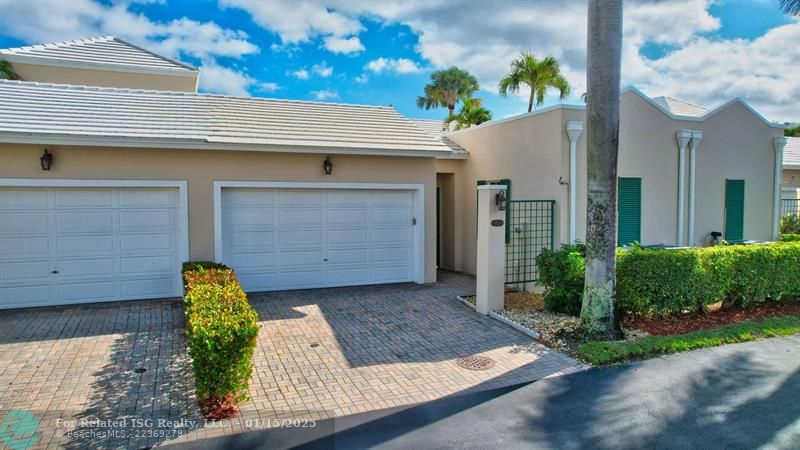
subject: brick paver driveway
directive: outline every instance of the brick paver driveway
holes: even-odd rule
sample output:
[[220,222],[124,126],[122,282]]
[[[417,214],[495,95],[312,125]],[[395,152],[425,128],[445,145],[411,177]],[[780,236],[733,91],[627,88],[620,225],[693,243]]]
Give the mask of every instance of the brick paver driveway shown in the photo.
[[[322,418],[421,402],[479,389],[491,389],[581,369],[574,360],[546,348],[518,332],[457,302],[453,297],[474,292],[474,278],[443,272],[438,284],[424,286],[408,284],[283,292],[250,295],[251,303],[260,315],[261,328],[249,401],[242,405],[242,417],[224,425],[203,423],[195,404],[190,364],[186,355],[181,301],[173,300],[130,302],[0,311],[0,413],[26,409],[42,422],[37,448],[61,446],[73,448],[143,448],[212,435],[234,433],[279,423],[271,419]],[[495,359],[495,367],[481,371],[470,371],[455,364],[456,358],[475,354]],[[118,420],[114,422],[90,421],[97,418]]]

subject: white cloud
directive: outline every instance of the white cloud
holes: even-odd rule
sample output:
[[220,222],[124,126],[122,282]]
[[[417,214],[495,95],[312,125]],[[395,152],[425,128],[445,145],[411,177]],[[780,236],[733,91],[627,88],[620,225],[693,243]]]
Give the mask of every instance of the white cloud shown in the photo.
[[329,66],[325,60],[320,63],[312,66],[312,72],[320,77],[325,78],[330,77],[333,73],[333,68]]
[[318,90],[314,91],[311,91],[311,94],[318,100],[322,101],[336,99],[340,96],[338,94],[336,91],[328,90]]
[[257,89],[262,92],[268,93],[272,93],[280,89],[280,87],[277,83],[271,82],[261,82],[257,84]]
[[326,36],[345,37],[358,34],[364,28],[359,20],[329,9],[324,3],[320,2],[293,1],[289,2],[248,0],[220,0],[222,6],[242,9],[249,13],[255,22],[263,27],[276,33],[283,43],[306,42],[318,36]]
[[379,74],[383,72],[391,72],[401,74],[420,72],[421,68],[412,60],[404,58],[395,59],[380,57],[367,63],[364,68],[374,73]]
[[308,80],[310,77],[310,73],[305,69],[296,69],[298,70],[291,71],[287,71],[287,75],[293,76],[294,77],[300,80]]
[[224,56],[237,57],[258,52],[259,48],[248,40],[248,35],[242,31],[225,29],[213,22],[198,22],[185,17],[167,22],[153,21],[144,15],[129,10],[130,1],[107,5],[91,0],[72,0],[68,1],[48,0],[26,1],[0,0],[0,28],[4,34],[29,43],[43,43],[111,34],[165,55],[178,58],[183,55],[201,58]]
[[355,81],[360,84],[364,84],[368,82],[369,78],[367,74],[363,73],[361,75],[354,77],[354,81]]
[[334,36],[329,36],[324,38],[324,47],[334,53],[348,54],[362,52],[365,48],[359,38],[355,36],[347,38],[343,38]]
[[202,65],[199,80],[199,88],[205,91],[238,96],[250,96],[248,88],[252,86],[256,81],[243,72],[220,66],[213,62],[207,62]]

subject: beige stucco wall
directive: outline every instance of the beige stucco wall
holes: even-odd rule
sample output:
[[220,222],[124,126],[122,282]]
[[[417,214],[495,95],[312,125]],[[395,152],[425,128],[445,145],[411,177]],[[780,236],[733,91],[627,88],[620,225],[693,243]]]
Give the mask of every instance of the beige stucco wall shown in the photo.
[[[701,245],[710,231],[722,231],[724,208],[724,184],[727,177],[745,179],[746,198],[745,239],[766,240],[771,239],[774,157],[772,137],[781,135],[782,130],[767,126],[738,103],[702,122],[674,120],[634,92],[629,91],[622,94],[618,177],[642,177],[642,217],[641,244],[677,244],[678,172],[678,152],[676,131],[685,129],[704,132],[697,154],[697,182],[695,244]],[[476,182],[480,179],[512,179],[512,199],[556,200],[557,233],[556,242],[566,242],[568,238],[569,214],[569,186],[559,184],[559,178],[569,181],[569,140],[565,131],[566,121],[585,121],[585,111],[561,108],[491,126],[479,127],[451,135],[451,139],[470,152],[469,160],[460,162],[445,160],[437,161],[437,172],[453,173],[456,181],[456,202],[454,244],[455,269],[475,273]],[[577,143],[577,179],[573,184],[577,190],[576,236],[585,241],[586,179],[586,131]],[[688,240],[688,212],[689,156],[687,148],[684,232]]]
[[114,71],[82,69],[30,64],[15,63],[12,68],[23,80],[37,82],[121,88],[192,92],[196,92],[197,76],[185,76],[155,75]]
[[190,256],[197,261],[214,259],[213,181],[223,180],[333,182],[412,183],[425,185],[425,198],[426,282],[436,281],[435,258],[435,233],[435,189],[436,183],[434,158],[360,156],[332,156],[334,171],[329,177],[322,174],[323,155],[251,152],[100,148],[47,146],[54,156],[53,170],[45,172],[40,169],[39,160],[43,147],[35,145],[0,144],[0,178],[87,179],[186,180],[188,187]]

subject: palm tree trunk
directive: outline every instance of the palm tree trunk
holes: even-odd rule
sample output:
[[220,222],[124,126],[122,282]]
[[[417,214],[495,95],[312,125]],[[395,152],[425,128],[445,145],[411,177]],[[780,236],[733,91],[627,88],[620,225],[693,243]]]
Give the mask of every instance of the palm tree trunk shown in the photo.
[[584,295],[581,313],[581,323],[585,330],[592,334],[612,339],[621,335],[615,308],[615,298],[617,206],[617,168],[622,29],[622,0],[589,0],[588,13],[587,80],[587,185],[586,265]]
[[528,112],[531,112],[534,100],[534,94],[535,92],[533,88],[531,88],[531,91],[529,99],[528,108]]
[[454,104],[448,104],[448,119],[452,118],[454,114],[454,110],[455,106]]

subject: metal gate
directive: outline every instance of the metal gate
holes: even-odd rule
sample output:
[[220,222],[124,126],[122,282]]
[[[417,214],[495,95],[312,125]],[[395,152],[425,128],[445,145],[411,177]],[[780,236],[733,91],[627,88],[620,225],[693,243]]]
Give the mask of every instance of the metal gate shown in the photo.
[[781,199],[781,217],[790,216],[800,216],[800,199]]
[[544,248],[553,250],[555,243],[554,222],[555,224],[555,200],[513,200],[508,202],[507,238],[506,247],[506,263],[505,284],[529,283],[538,280],[538,275],[535,259]]

